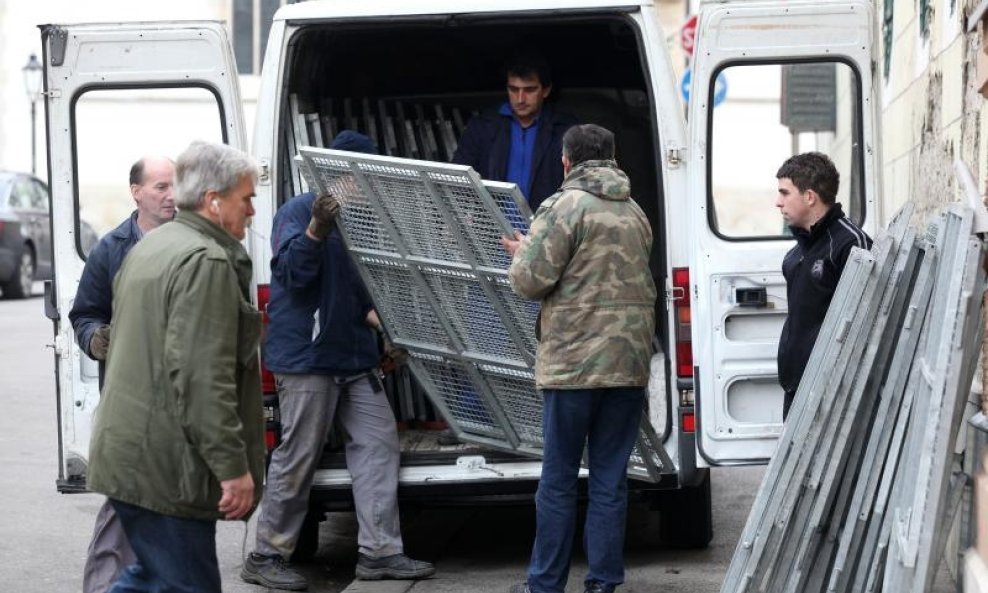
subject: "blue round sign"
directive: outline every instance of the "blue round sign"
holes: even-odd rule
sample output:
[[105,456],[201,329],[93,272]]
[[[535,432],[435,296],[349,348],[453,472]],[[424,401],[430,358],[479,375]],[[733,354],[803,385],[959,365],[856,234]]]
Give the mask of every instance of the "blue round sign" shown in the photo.
[[[726,98],[728,85],[726,77],[722,71],[717,77],[715,81],[714,87],[713,106],[716,107],[722,103]],[[689,101],[690,88],[692,73],[691,68],[687,68],[684,72],[680,84],[680,88],[684,101]]]

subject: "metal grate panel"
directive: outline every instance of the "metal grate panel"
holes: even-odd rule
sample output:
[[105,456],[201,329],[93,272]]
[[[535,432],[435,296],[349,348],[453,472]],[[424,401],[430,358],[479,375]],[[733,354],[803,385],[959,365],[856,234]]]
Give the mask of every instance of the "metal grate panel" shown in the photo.
[[[528,454],[542,454],[542,398],[535,386],[533,370],[537,343],[534,334],[539,304],[518,297],[511,289],[506,274],[511,260],[500,244],[500,238],[517,230],[526,232],[531,214],[526,201],[515,185],[481,180],[470,167],[304,147],[300,149],[301,171],[310,187],[335,193],[343,204],[339,228],[393,343],[410,350],[410,368],[442,415],[461,438]],[[643,423],[628,473],[638,478],[653,481],[675,469],[647,421]]]

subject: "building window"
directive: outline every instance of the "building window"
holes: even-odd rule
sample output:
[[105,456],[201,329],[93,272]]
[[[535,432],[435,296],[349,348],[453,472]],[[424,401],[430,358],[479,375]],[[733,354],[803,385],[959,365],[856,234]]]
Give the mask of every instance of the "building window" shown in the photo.
[[232,5],[230,23],[236,61],[239,74],[259,74],[261,67],[271,25],[274,14],[282,5],[293,3],[298,0],[233,0]]

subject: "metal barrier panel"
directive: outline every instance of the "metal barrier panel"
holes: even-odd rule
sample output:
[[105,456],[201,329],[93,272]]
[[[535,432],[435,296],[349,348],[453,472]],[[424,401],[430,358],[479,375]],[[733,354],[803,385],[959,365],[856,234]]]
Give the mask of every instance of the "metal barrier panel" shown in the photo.
[[[500,245],[500,237],[527,230],[531,211],[515,185],[481,180],[471,167],[304,147],[299,149],[302,172],[309,187],[334,193],[343,203],[338,227],[393,343],[410,351],[410,368],[438,410],[461,439],[527,454],[540,455],[542,446],[542,399],[535,386],[533,371],[537,346],[534,333],[539,304],[516,296],[506,279],[510,258]],[[628,467],[630,476],[657,482],[661,473],[675,470],[648,421],[644,421]]]

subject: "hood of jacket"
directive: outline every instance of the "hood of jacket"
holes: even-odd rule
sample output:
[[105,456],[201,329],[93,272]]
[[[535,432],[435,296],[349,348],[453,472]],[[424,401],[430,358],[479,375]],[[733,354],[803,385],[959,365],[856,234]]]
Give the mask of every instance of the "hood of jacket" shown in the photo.
[[583,162],[572,168],[562,183],[561,190],[581,190],[594,195],[601,199],[615,201],[625,201],[630,199],[630,181],[626,174],[618,168],[616,161],[612,160],[592,160]]

